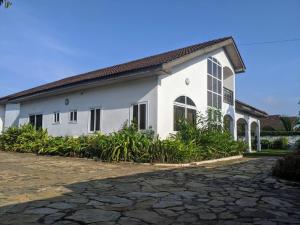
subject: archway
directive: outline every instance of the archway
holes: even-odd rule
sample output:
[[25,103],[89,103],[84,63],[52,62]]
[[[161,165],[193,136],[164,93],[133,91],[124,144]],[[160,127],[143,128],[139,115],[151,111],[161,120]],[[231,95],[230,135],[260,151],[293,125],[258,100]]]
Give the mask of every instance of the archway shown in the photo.
[[253,150],[260,150],[259,135],[260,135],[259,132],[259,127],[257,123],[258,122],[253,121],[251,124],[251,145]]
[[233,138],[234,136],[234,124],[233,119],[230,115],[226,114],[223,119],[223,124],[225,131],[228,131],[232,136]]
[[237,120],[237,140],[246,141],[247,143],[247,135],[248,129],[248,125],[246,120],[242,118],[241,118]]

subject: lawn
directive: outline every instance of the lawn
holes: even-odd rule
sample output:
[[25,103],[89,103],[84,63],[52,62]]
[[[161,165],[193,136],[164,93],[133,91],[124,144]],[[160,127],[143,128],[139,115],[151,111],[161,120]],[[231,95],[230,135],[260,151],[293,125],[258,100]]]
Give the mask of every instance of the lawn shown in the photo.
[[262,151],[258,152],[244,153],[244,156],[248,157],[252,157],[267,156],[284,156],[292,153],[293,152],[292,150],[278,149],[263,149]]

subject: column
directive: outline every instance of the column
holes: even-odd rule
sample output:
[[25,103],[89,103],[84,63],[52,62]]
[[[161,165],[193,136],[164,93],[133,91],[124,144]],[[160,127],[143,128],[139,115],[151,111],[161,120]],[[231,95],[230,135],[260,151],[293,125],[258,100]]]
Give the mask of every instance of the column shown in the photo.
[[234,140],[237,140],[237,121],[235,117],[232,121],[233,129],[233,136]]
[[247,148],[247,152],[251,152],[251,125],[249,120],[249,119],[245,121],[247,121],[245,133],[246,134],[245,137],[246,135],[245,139],[246,137],[246,142],[248,146]]
[[260,132],[260,121],[258,121],[257,125],[257,129],[256,127],[257,131],[256,130],[257,137],[257,151],[261,151],[261,147]]

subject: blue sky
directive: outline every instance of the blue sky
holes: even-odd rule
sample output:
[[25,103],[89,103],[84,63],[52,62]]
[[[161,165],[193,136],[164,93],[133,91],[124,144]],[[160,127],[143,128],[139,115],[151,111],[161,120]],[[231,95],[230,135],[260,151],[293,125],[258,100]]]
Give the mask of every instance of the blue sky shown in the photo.
[[10,9],[0,8],[0,97],[5,95],[69,76],[150,55],[225,36],[234,36],[247,68],[246,72],[237,76],[237,98],[272,114],[297,115],[300,108],[297,104],[300,99],[300,41],[249,45],[249,43],[281,40],[300,38],[300,0],[256,1],[172,0],[154,0],[150,1],[132,0],[90,0],[86,1],[78,0],[10,0],[14,3]]

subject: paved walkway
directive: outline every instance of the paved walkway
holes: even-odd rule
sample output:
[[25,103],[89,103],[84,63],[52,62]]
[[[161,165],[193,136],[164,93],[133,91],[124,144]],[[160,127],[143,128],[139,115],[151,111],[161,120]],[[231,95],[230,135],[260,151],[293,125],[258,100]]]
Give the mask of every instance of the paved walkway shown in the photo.
[[154,166],[121,163],[117,164],[110,164],[95,162],[91,160],[54,157],[37,156],[29,154],[21,154],[0,152],[0,225],[16,224],[25,225],[45,224],[62,225],[68,224],[77,225],[89,224],[98,225],[121,224],[119,225],[152,224],[250,224],[300,224],[300,184],[274,179],[270,174],[270,170],[276,159],[272,158],[244,159],[207,165],[191,168],[166,168]]

